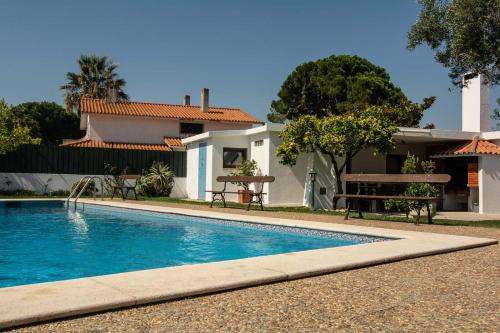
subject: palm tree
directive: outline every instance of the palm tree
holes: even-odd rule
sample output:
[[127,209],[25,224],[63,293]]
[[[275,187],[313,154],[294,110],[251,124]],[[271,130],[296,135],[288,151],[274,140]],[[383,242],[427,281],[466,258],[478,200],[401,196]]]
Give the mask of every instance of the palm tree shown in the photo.
[[123,91],[123,87],[126,85],[126,81],[118,77],[116,70],[118,65],[112,62],[105,56],[102,57],[94,55],[81,55],[78,61],[80,69],[79,73],[70,72],[66,73],[67,83],[61,86],[61,90],[65,90],[65,104],[68,111],[75,111],[80,115],[79,105],[81,98],[93,98],[110,99],[114,101],[121,101],[129,99],[128,95]]

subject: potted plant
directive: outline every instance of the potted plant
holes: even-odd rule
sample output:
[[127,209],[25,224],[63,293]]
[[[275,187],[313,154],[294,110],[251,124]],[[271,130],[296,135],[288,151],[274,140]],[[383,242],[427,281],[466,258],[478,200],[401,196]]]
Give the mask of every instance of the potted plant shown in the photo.
[[[255,176],[257,169],[257,162],[254,160],[242,160],[236,167],[235,171],[230,174],[230,176]],[[253,191],[249,189],[249,183],[236,182],[237,185],[243,188],[243,189],[238,190],[238,203],[249,203],[252,198]]]

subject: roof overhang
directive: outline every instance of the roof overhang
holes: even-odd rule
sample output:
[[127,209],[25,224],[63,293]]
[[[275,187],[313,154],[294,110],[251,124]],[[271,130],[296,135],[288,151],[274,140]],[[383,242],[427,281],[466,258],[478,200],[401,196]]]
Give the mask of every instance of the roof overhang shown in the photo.
[[249,136],[262,133],[269,132],[280,132],[286,126],[283,124],[267,123],[261,126],[243,130],[233,130],[211,131],[207,132],[186,138],[182,140],[182,144],[188,144],[197,142],[201,141],[205,141],[211,138],[230,137]]
[[454,141],[463,141],[472,140],[474,137],[479,135],[481,133],[472,132],[454,131],[450,130],[428,129],[414,128],[400,127],[398,132],[393,135],[394,139],[401,142],[410,143],[436,143]]

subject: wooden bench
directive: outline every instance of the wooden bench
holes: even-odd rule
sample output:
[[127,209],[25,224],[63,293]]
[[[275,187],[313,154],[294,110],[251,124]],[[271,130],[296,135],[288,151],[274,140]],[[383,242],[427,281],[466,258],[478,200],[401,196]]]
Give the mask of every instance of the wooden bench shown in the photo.
[[[133,191],[135,200],[137,200],[136,185],[137,187],[137,180],[141,178],[141,175],[121,175],[123,176],[119,176],[120,182],[123,185],[111,185],[112,189],[112,194],[111,199],[113,199],[116,192],[120,192],[123,200],[125,200],[127,197],[130,191]],[[135,180],[135,184],[131,185],[128,181],[129,180]]]
[[218,191],[217,190],[205,191],[212,193],[212,200],[210,206],[212,209],[214,201],[223,201],[224,207],[228,207],[226,205],[225,195],[230,193],[235,194],[239,192],[233,191],[227,191],[227,183],[242,183],[249,184],[254,183],[256,190],[252,193],[248,193],[251,197],[247,207],[248,211],[252,203],[260,204],[261,210],[263,210],[263,196],[267,194],[263,192],[264,183],[269,183],[274,182],[275,178],[274,176],[218,176],[215,181],[219,182],[224,183],[222,190]]
[[343,180],[347,183],[357,183],[357,194],[337,194],[336,197],[341,198],[346,198],[347,202],[346,213],[344,219],[347,220],[351,209],[351,201],[357,200],[358,206],[358,214],[359,218],[363,218],[361,210],[361,201],[364,200],[390,200],[388,199],[413,201],[423,202],[426,206],[428,217],[428,222],[432,224],[432,218],[429,205],[430,201],[437,201],[439,197],[423,196],[382,195],[361,194],[362,184],[395,184],[422,183],[443,185],[449,182],[451,178],[449,174],[345,174]]

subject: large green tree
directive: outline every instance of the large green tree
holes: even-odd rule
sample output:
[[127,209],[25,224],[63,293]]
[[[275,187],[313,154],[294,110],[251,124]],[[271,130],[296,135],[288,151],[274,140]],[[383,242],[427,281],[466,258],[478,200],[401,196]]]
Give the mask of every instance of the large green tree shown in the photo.
[[454,85],[461,86],[461,76],[469,72],[482,74],[493,85],[500,84],[500,0],[419,0],[421,11],[417,22],[413,25],[408,33],[408,47],[411,51],[421,44],[427,44],[435,53],[435,60],[449,69],[449,75]]
[[118,77],[117,71],[118,65],[109,60],[106,56],[86,55],[81,55],[78,61],[80,71],[78,73],[70,72],[66,73],[67,83],[61,86],[61,90],[65,90],[65,104],[68,111],[75,111],[79,116],[79,103],[82,98],[109,98],[117,101],[124,100],[128,100],[128,96],[123,89],[126,84],[125,80]]
[[30,128],[22,124],[15,116],[11,107],[5,103],[4,99],[0,99],[0,155],[16,150],[21,144],[39,144],[41,140],[30,136]]
[[421,104],[411,102],[404,94],[401,89],[392,83],[389,75],[384,68],[375,65],[362,57],[347,55],[333,55],[327,58],[299,65],[285,80],[278,94],[279,99],[272,102],[268,120],[272,122],[282,122],[296,119],[304,115],[313,115],[320,118],[351,113],[357,113],[369,106],[377,105],[384,106],[383,111],[388,119],[400,126],[417,127],[425,110],[431,106],[434,101],[434,97],[426,98]]
[[76,139],[82,137],[83,133],[79,128],[79,120],[76,114],[66,110],[59,105],[53,102],[45,102],[29,102],[20,104],[12,108],[13,115],[20,124],[30,129],[30,136],[36,138],[40,138],[43,143],[52,143],[57,144],[61,143],[63,139]]
[[376,153],[390,153],[395,147],[395,142],[392,136],[399,129],[384,117],[384,110],[379,106],[372,106],[361,112],[344,115],[334,115],[320,118],[314,115],[304,115],[288,123],[280,134],[282,142],[277,149],[277,155],[283,165],[294,165],[301,154],[319,152],[329,157],[332,163],[336,180],[336,194],[343,193],[341,175],[354,158],[361,150],[372,147]]

